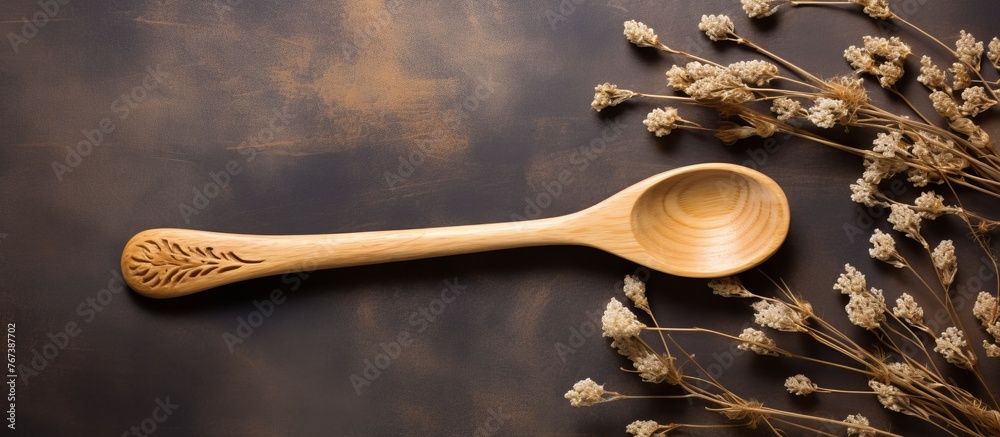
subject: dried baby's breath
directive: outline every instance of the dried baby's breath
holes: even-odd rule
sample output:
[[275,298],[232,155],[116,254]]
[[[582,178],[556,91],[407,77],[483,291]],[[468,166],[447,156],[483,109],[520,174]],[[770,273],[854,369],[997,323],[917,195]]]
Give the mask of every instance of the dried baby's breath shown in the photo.
[[698,29],[702,31],[713,41],[717,41],[727,39],[730,35],[734,34],[734,24],[728,16],[720,14],[718,15],[703,15],[699,24]]
[[809,379],[809,378],[802,374],[798,374],[786,379],[784,386],[789,393],[799,396],[805,396],[814,393],[819,387]]
[[762,18],[767,17],[777,12],[778,6],[771,6],[776,1],[772,0],[741,0],[741,2],[743,9],[750,18]]

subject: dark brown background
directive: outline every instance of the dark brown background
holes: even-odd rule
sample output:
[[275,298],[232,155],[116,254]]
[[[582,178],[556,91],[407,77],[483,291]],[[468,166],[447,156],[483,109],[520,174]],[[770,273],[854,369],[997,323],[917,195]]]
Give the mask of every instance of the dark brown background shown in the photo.
[[[593,85],[607,80],[639,91],[666,92],[663,72],[679,59],[630,46],[622,36],[621,22],[635,18],[650,24],[670,46],[729,62],[754,56],[732,45],[712,45],[695,29],[702,13],[729,13],[741,33],[824,77],[848,72],[840,52],[866,35],[891,33],[915,40],[910,31],[879,27],[855,8],[784,8],[774,19],[750,24],[735,1],[638,1],[438,2],[216,0],[197,3],[167,1],[67,3],[25,44],[0,50],[0,265],[3,323],[16,322],[18,364],[25,364],[71,321],[81,330],[38,374],[17,384],[17,427],[26,435],[119,435],[149,416],[160,398],[181,406],[156,431],[158,435],[470,435],[497,415],[505,418],[493,435],[624,435],[624,425],[635,419],[714,422],[722,419],[683,402],[634,400],[575,410],[561,395],[576,381],[590,376],[618,391],[637,394],[673,393],[670,388],[645,385],[617,368],[627,366],[592,329],[591,314],[601,310],[634,265],[589,248],[535,248],[311,273],[301,285],[289,278],[265,278],[175,300],[155,301],[130,293],[101,293],[115,277],[120,251],[131,234],[150,227],[179,227],[246,233],[329,233],[509,221],[567,170],[573,177],[539,214],[551,217],[584,208],[649,175],[690,163],[724,161],[755,166],[781,183],[792,204],[793,222],[788,241],[761,270],[814,301],[818,313],[843,325],[843,298],[830,287],[846,261],[858,266],[892,299],[917,285],[866,256],[870,215],[850,202],[848,186],[861,172],[860,160],[801,141],[778,137],[773,144],[752,139],[727,148],[708,136],[682,132],[657,140],[639,123],[655,103],[639,101],[597,115],[589,107]],[[695,335],[677,337],[706,365],[717,364],[724,381],[745,396],[835,418],[862,411],[876,424],[904,433],[924,430],[882,413],[875,399],[839,396],[795,400],[780,387],[785,377],[803,371],[824,386],[865,389],[864,382],[795,362],[727,353],[731,345]],[[703,282],[655,273],[649,278],[650,299],[664,324],[709,326],[736,333],[753,319],[747,304],[712,297]],[[1000,7],[992,1],[937,2],[892,2],[900,13],[950,42],[963,27],[982,39],[991,39]],[[403,331],[414,341],[359,396],[349,380]],[[106,117],[116,128],[60,182],[52,167]],[[229,349],[224,339],[276,288],[288,297],[243,343]],[[225,187],[187,221],[181,211],[231,161],[240,167]],[[421,331],[411,315],[438,299],[447,279],[467,288]],[[23,20],[42,10],[36,1],[6,1],[0,16],[3,34],[22,32]],[[965,250],[958,280],[967,296],[995,282],[976,285],[979,254]],[[762,274],[753,271],[742,278],[761,293],[774,292]],[[142,96],[125,118],[116,98],[133,91]],[[266,131],[277,109],[293,116],[272,137]],[[139,91],[150,67],[167,74],[152,90]],[[110,298],[100,313],[77,312],[87,299]],[[714,114],[682,107],[683,116],[712,124]],[[400,159],[411,162],[413,173],[389,183],[386,172],[400,173]],[[849,238],[844,226],[858,226],[865,234]],[[593,140],[617,129],[605,146]],[[781,335],[778,340],[794,348],[797,338]],[[930,225],[934,234],[958,222]],[[243,143],[264,133],[261,145]],[[919,58],[910,58],[910,81]],[[560,343],[574,352],[558,354]]]

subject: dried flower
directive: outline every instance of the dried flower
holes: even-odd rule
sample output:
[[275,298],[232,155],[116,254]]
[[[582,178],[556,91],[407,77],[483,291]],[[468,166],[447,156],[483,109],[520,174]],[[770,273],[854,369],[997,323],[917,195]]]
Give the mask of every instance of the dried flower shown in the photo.
[[603,386],[598,384],[589,378],[576,383],[571,390],[564,395],[565,398],[570,400],[571,405],[575,407],[586,406],[590,406],[602,402],[612,400],[615,398],[603,398],[606,393]]
[[650,420],[642,421],[638,420],[628,424],[625,431],[635,437],[650,437],[661,428],[657,422]]
[[876,76],[883,88],[891,88],[903,75],[905,58],[912,53],[910,47],[897,37],[886,38],[863,36],[864,47],[860,48],[852,45],[844,53],[845,58],[858,73],[865,72]]
[[868,207],[872,207],[876,205],[882,205],[885,203],[878,200],[876,198],[879,192],[877,186],[864,179],[858,179],[855,184],[851,184],[850,188],[852,192],[851,201],[862,204]]
[[676,91],[683,91],[687,88],[694,82],[694,78],[690,76],[687,69],[674,65],[666,72],[668,84]]
[[680,118],[676,109],[672,107],[667,107],[663,108],[657,108],[649,113],[643,123],[647,127],[648,131],[653,133],[658,137],[662,137],[670,134],[672,130],[678,127],[677,122]]
[[900,319],[905,321],[910,324],[915,326],[919,326],[923,324],[923,310],[916,302],[910,294],[902,293],[900,297],[896,299],[896,304],[892,309],[893,315]]
[[636,95],[632,91],[626,90],[619,90],[616,85],[608,83],[596,85],[594,99],[591,105],[598,112],[607,107],[614,106]]
[[741,344],[737,346],[739,350],[748,350],[760,355],[765,355],[778,356],[778,353],[775,351],[776,345],[775,341],[767,336],[764,332],[753,328],[745,328],[739,336],[740,339],[744,340]]
[[1000,301],[996,297],[989,293],[983,291],[979,293],[972,312],[989,334],[993,336],[995,341],[1000,342],[1000,313]]
[[698,29],[704,32],[713,41],[726,40],[730,34],[734,34],[734,25],[731,19],[727,15],[720,14],[718,15],[703,15],[699,24]]
[[800,102],[786,97],[781,97],[774,100],[771,107],[771,111],[777,115],[777,119],[781,121],[785,121],[800,114],[802,107]]
[[781,331],[792,332],[796,332],[804,330],[807,323],[805,316],[783,302],[778,301],[774,302],[765,300],[761,300],[751,305],[755,311],[755,323]]
[[955,62],[949,70],[953,73],[953,83],[952,87],[956,90],[961,90],[971,85],[972,80],[968,69],[964,63],[959,62]]
[[708,103],[723,103],[740,104],[745,103],[754,99],[754,95],[746,85],[738,78],[725,70],[714,76],[702,78],[695,81],[683,91],[699,102]]
[[990,98],[982,86],[974,86],[965,89],[962,93],[963,104],[959,108],[962,114],[968,117],[974,117],[997,104],[997,101]]
[[732,276],[731,277],[719,278],[709,281],[708,286],[712,289],[713,294],[725,297],[734,297],[743,298],[752,297],[753,295],[750,291],[745,288],[738,277]]
[[744,10],[750,18],[762,18],[770,16],[777,11],[778,6],[771,7],[771,3],[775,0],[741,0],[741,3]]
[[873,18],[880,19],[888,19],[892,14],[886,0],[849,0],[853,3],[865,6],[864,7],[863,11]]
[[878,329],[887,317],[885,315],[886,307],[882,289],[871,288],[869,292],[855,293],[851,293],[849,301],[845,308],[849,319],[854,325],[870,330]]
[[638,279],[638,277],[633,275],[625,275],[623,290],[625,294],[633,303],[635,307],[643,310],[650,311],[647,298],[645,293],[646,291],[645,283]]
[[932,260],[942,285],[947,289],[952,284],[957,271],[957,258],[955,254],[955,249],[952,240],[942,240],[932,253]]
[[965,64],[972,67],[975,71],[979,71],[982,56],[984,48],[981,41],[977,42],[971,33],[967,33],[965,30],[961,30],[959,39],[955,43],[957,53],[960,61]]
[[983,347],[985,350],[987,356],[993,358],[1000,357],[1000,345],[991,343],[986,340],[983,340]]
[[870,256],[874,259],[880,260],[897,268],[906,267],[901,256],[895,248],[895,239],[889,234],[883,233],[880,229],[876,229],[869,241],[874,245],[869,251]]
[[987,58],[991,61],[995,68],[1000,69],[1000,38],[994,37],[991,41],[988,46]]
[[879,401],[885,408],[889,410],[906,414],[911,414],[911,409],[908,397],[900,391],[897,387],[890,384],[884,384],[874,380],[869,380],[869,386],[877,396]]
[[952,96],[943,91],[935,91],[929,95],[929,96],[933,104],[934,109],[942,116],[950,120],[954,120],[961,117],[959,107]]
[[865,275],[860,272],[850,264],[845,264],[845,273],[841,273],[836,283],[833,287],[834,290],[838,290],[843,294],[851,294],[864,293],[867,287]]
[[942,355],[948,362],[967,369],[972,369],[975,363],[971,355],[966,352],[967,343],[964,332],[955,327],[948,327],[939,337],[935,339],[936,346],[933,350]]
[[658,38],[653,29],[640,22],[633,20],[624,22],[624,34],[630,42],[640,47],[657,47],[659,44]]
[[727,67],[730,73],[737,77],[744,83],[749,85],[762,86],[766,85],[772,79],[778,75],[778,67],[774,64],[760,60],[752,60],[750,61],[742,61],[731,64]]
[[815,392],[819,389],[818,385],[812,382],[809,378],[802,374],[797,374],[797,375],[787,378],[784,384],[785,387],[788,392],[800,396],[805,396]]
[[[847,426],[847,436],[871,437],[875,437],[876,433],[870,429]],[[870,426],[869,420],[864,416],[860,414],[855,415],[848,415],[844,422],[846,424],[853,424],[857,425]]]
[[667,382],[673,385],[678,384],[681,380],[681,375],[678,369],[674,366],[673,362],[675,358],[671,357],[647,353],[632,357],[633,365],[644,382],[655,383]]
[[814,106],[809,108],[807,118],[818,127],[825,128],[830,128],[839,122],[847,121],[846,120],[850,114],[846,105],[843,100],[820,97],[815,100]]
[[915,201],[915,206],[921,209],[918,213],[923,219],[933,220],[939,217],[945,212],[947,208],[944,204],[944,198],[933,191],[922,192],[922,193]]
[[873,158],[864,160],[865,170],[862,177],[865,181],[877,186],[882,180],[887,179],[893,176],[898,172],[907,169],[906,165],[897,160],[878,158]]
[[921,65],[920,74],[917,79],[920,83],[933,90],[942,90],[947,89],[945,73],[937,66],[932,63],[932,59],[927,56],[923,56],[921,60]]
[[926,245],[923,239],[920,235],[920,227],[921,217],[906,205],[898,204],[892,204],[890,207],[891,211],[887,220],[893,225],[893,229],[903,233],[909,238],[911,238]]
[[603,336],[615,339],[623,339],[637,336],[646,325],[638,321],[634,313],[622,305],[616,298],[612,298],[608,304],[602,318]]
[[985,326],[987,326],[994,323],[1000,315],[1000,301],[990,293],[981,290],[973,307],[973,315]]
[[893,158],[900,152],[905,153],[906,149],[902,145],[902,133],[898,131],[892,131],[888,133],[881,132],[876,135],[876,139],[873,142],[873,151],[882,154],[883,157],[888,158]]

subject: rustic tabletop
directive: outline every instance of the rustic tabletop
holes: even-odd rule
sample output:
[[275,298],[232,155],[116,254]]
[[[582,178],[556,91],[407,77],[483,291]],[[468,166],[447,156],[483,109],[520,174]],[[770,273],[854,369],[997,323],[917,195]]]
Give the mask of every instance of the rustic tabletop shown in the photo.
[[[283,1],[239,0],[76,3],[68,0],[6,1],[0,20],[6,44],[0,52],[0,316],[11,334],[16,371],[6,379],[17,430],[26,435],[621,435],[635,419],[720,423],[724,418],[683,401],[637,399],[574,409],[562,395],[577,381],[589,376],[619,391],[643,395],[671,394],[671,389],[642,383],[600,335],[600,313],[629,273],[648,280],[649,298],[660,322],[674,326],[705,326],[735,333],[753,322],[747,303],[712,296],[704,281],[655,273],[594,249],[575,247],[530,248],[262,278],[176,299],[153,300],[123,287],[118,260],[126,240],[143,229],[164,227],[261,234],[334,233],[460,225],[558,216],[587,207],[648,176],[695,162],[733,162],[758,169],[781,184],[792,206],[789,238],[775,256],[741,279],[760,293],[775,294],[769,279],[782,280],[831,319],[842,318],[844,297],[830,288],[847,261],[870,272],[880,287],[913,287],[913,281],[868,257],[868,236],[887,213],[851,203],[849,185],[862,173],[860,158],[790,137],[752,138],[727,147],[706,132],[682,131],[657,139],[640,123],[655,102],[635,101],[597,113],[590,108],[594,85],[605,82],[669,94],[663,72],[684,59],[630,45],[622,35],[623,20],[647,22],[669,46],[729,62],[758,56],[732,44],[712,44],[696,27],[702,14],[727,13],[742,34],[825,78],[850,72],[841,52],[865,35],[894,35],[921,41],[910,29],[878,24],[853,7],[784,8],[769,20],[749,22],[737,1],[548,0],[535,2]],[[804,401],[784,392],[784,377],[820,367],[746,354],[718,338],[687,334],[675,336],[706,368],[744,396],[834,419],[862,411],[876,424],[904,434],[926,430],[882,410],[877,401],[835,394]],[[963,28],[986,40],[993,37],[999,5],[990,1],[943,2],[898,1],[897,12],[949,41]],[[996,284],[974,249],[961,249],[957,293],[967,298]],[[865,380],[814,372],[814,379],[865,390]],[[718,116],[699,108],[683,107],[686,117],[712,126]],[[851,132],[844,139],[870,144],[870,135]],[[930,228],[942,232],[958,227],[954,220]],[[760,433],[732,428],[732,436]]]

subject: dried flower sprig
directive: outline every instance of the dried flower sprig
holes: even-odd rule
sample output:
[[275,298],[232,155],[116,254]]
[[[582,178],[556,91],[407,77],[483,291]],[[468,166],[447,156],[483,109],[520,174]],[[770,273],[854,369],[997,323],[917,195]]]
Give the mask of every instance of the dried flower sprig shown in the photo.
[[[835,393],[873,397],[890,411],[914,416],[942,429],[974,435],[1000,433],[996,401],[990,397],[985,401],[956,385],[942,373],[928,349],[920,346],[917,354],[907,355],[898,345],[900,340],[922,345],[923,340],[904,325],[916,326],[933,337],[933,351],[949,363],[978,374],[977,362],[961,329],[952,326],[936,336],[922,325],[923,311],[908,294],[903,293],[890,313],[886,308],[881,290],[865,290],[865,276],[849,265],[835,287],[849,296],[848,313],[853,322],[856,314],[866,328],[878,333],[874,338],[882,348],[903,361],[887,361],[886,354],[862,346],[813,312],[807,302],[781,287],[782,297],[774,298],[755,294],[734,278],[712,280],[711,287],[719,296],[760,299],[752,305],[758,324],[773,329],[800,333],[845,358],[850,365],[800,355],[781,348],[763,331],[749,327],[737,336],[705,328],[678,328],[642,325],[634,332],[640,322],[616,299],[612,298],[604,317],[604,332],[625,333],[636,348],[628,353],[643,381],[654,383],[666,382],[681,389],[684,394],[667,396],[626,395],[606,390],[589,379],[578,382],[565,396],[575,406],[586,406],[616,400],[646,398],[689,398],[704,401],[707,409],[721,414],[731,422],[715,425],[660,425],[653,421],[635,421],[626,428],[632,435],[653,435],[681,427],[765,426],[779,434],[784,426],[810,430],[821,424],[836,424],[845,427],[849,435],[896,435],[872,425],[863,415],[852,415],[842,421],[769,407],[758,401],[741,397],[710,376],[672,337],[667,337],[685,364],[678,364],[670,354],[667,341],[663,342],[664,352],[658,353],[640,337],[646,331],[673,334],[689,332],[709,334],[740,343],[737,348],[761,355],[818,363],[865,378],[871,391],[847,390],[820,386],[804,375],[795,375],[786,379],[783,386],[791,394],[802,396]],[[1000,310],[990,296],[981,296],[975,310],[976,316],[988,321]],[[672,378],[649,377],[659,372],[646,369],[646,360],[655,363],[652,367],[669,367]],[[627,293],[635,294],[637,278],[628,279]],[[695,367],[696,372],[684,372],[685,365]],[[622,351],[617,344],[622,338],[615,338],[612,345]]]
[[[735,42],[764,56],[760,59],[725,65],[666,46],[650,27],[635,21],[625,22],[625,36],[631,43],[687,58],[667,71],[667,83],[677,94],[659,95],[620,90],[607,84],[595,99],[596,110],[634,98],[665,99],[715,110],[723,119],[713,128],[684,120],[672,106],[653,110],[643,122],[651,133],[662,137],[681,127],[709,131],[728,145],[753,136],[765,138],[780,132],[862,157],[865,172],[850,187],[853,202],[886,208],[892,231],[875,230],[869,256],[914,274],[926,293],[895,293],[867,285],[865,275],[849,264],[832,287],[844,294],[847,320],[869,332],[870,342],[859,342],[813,312],[810,302],[780,286],[781,297],[758,296],[733,277],[710,281],[712,292],[722,297],[753,298],[754,321],[759,325],[733,334],[702,328],[663,327],[655,321],[643,287],[640,300],[634,297],[639,286],[626,280],[627,296],[652,319],[652,325],[642,324],[615,299],[608,307],[612,346],[631,361],[643,381],[671,384],[731,421],[721,426],[765,427],[780,435],[785,427],[812,429],[819,424],[843,425],[848,435],[892,435],[859,414],[838,420],[775,409],[734,393],[708,374],[671,336],[683,333],[707,334],[735,342],[739,349],[781,360],[804,360],[866,378],[870,391],[853,391],[822,387],[800,374],[786,380],[786,390],[795,395],[838,393],[873,397],[888,410],[913,416],[951,434],[1000,435],[1000,411],[990,383],[981,370],[980,356],[1000,357],[1000,287],[995,293],[981,292],[972,311],[988,338],[979,345],[965,328],[949,292],[958,272],[954,240],[942,240],[934,246],[923,233],[923,221],[951,215],[962,221],[996,270],[997,264],[984,234],[1000,225],[1000,221],[966,209],[958,195],[963,188],[1000,199],[1000,154],[985,129],[972,119],[997,106],[1000,83],[982,79],[983,55],[1000,70],[1000,37],[985,44],[963,29],[952,47],[895,14],[886,0],[808,1],[740,0],[743,10],[751,19],[776,15],[780,5],[857,5],[868,17],[900,23],[948,50],[953,59],[939,65],[920,53],[920,71],[915,80],[927,88],[929,100],[940,119],[933,121],[896,88],[905,77],[906,60],[920,48],[900,38],[863,37],[842,54],[857,75],[822,79],[740,35],[732,19],[724,15],[703,15],[697,27],[713,42]],[[768,335],[767,328],[801,335],[842,357],[844,361],[832,362],[787,351]],[[906,237],[897,243],[920,246],[933,266],[936,280],[928,281],[898,250],[894,231]],[[883,184],[900,178],[919,188],[941,184],[945,197],[927,189],[909,203],[883,193]],[[898,98],[910,115],[903,116],[870,100],[864,76],[875,78],[882,89]],[[828,128],[873,133],[870,147],[858,147],[824,135]],[[659,435],[683,425],[638,421],[628,427],[632,435]],[[944,375],[949,365],[975,376],[982,399]],[[945,315],[949,326],[942,331],[935,322],[927,326],[919,299],[936,302],[935,319]],[[658,333],[663,350],[655,349],[641,337]]]

